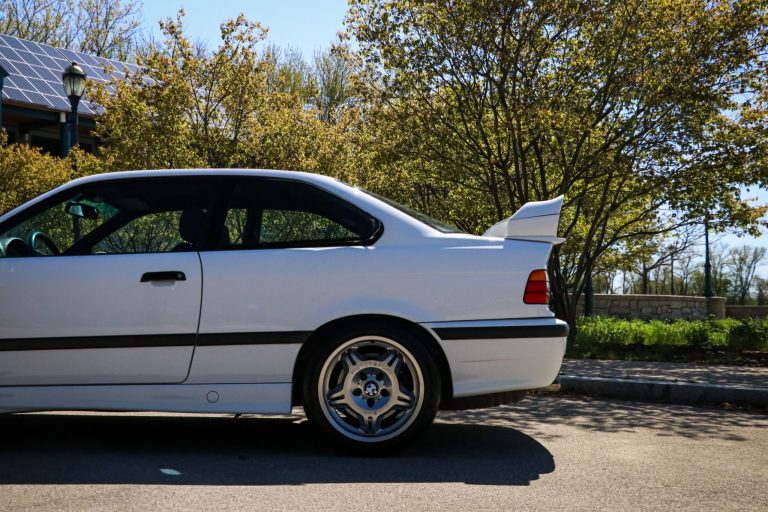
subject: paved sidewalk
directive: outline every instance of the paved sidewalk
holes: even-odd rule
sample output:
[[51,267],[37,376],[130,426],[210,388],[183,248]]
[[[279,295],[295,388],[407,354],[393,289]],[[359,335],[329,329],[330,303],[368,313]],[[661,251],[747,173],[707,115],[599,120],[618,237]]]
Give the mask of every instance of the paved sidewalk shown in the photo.
[[768,367],[747,367],[720,365],[705,365],[701,364],[635,361],[620,361],[585,359],[566,359],[563,363],[560,374],[565,375],[619,379],[635,379],[725,385],[731,385],[757,387],[768,387]]
[[761,407],[768,407],[768,368],[657,362],[595,360],[589,359],[565,359],[557,380],[562,390],[625,399],[692,404],[713,404],[728,403]]

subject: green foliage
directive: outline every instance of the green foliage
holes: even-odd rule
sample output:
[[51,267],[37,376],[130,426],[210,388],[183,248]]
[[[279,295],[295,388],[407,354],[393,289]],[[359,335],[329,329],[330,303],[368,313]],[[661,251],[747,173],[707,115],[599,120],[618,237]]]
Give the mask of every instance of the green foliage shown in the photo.
[[196,46],[184,34],[184,14],[181,10],[176,18],[166,20],[160,25],[165,38],[163,43],[148,50],[140,62],[152,79],[137,74],[124,82],[116,81],[114,93],[102,88],[92,94],[93,99],[105,107],[105,113],[97,121],[97,132],[103,142],[102,155],[107,165],[113,170],[180,168],[241,167],[315,171],[348,180],[359,167],[358,137],[355,133],[360,121],[357,108],[349,98],[348,71],[343,54],[324,54],[316,56],[316,69],[307,64],[298,52],[281,50],[272,46],[260,47],[266,37],[266,29],[240,15],[221,24],[221,42],[214,50]]
[[[399,0],[352,0],[347,24],[359,45],[362,74],[372,127],[371,149],[375,168],[387,185],[407,191],[410,205],[419,206],[416,190],[427,188],[442,191],[429,204],[456,223],[478,232],[530,201],[567,195],[559,230],[569,241],[556,249],[550,270],[558,314],[572,322],[586,273],[597,266],[599,258],[624,244],[635,253],[645,239],[700,217],[705,210],[732,226],[754,229],[764,209],[749,207],[740,197],[738,184],[764,182],[768,174],[766,116],[764,57],[767,47],[768,8],[762,0],[543,1],[529,2],[502,0],[447,2]],[[675,219],[663,218],[660,211],[671,205],[688,214]]]
[[768,351],[768,324],[765,320],[753,319],[746,319],[731,330],[728,337],[728,348],[735,351],[748,350],[753,350]]
[[0,213],[8,210],[46,191],[67,181],[70,176],[70,171],[65,161],[45,155],[38,149],[23,145],[11,145],[1,144],[0,149]]
[[671,322],[615,319],[603,317],[580,317],[577,322],[577,331],[569,342],[568,355],[572,357],[642,358],[647,357],[655,358],[687,353],[726,350],[735,352],[748,351],[759,351],[768,352],[768,319],[748,319],[741,321],[733,319],[689,321],[679,320]]
[[72,151],[69,157],[64,159],[47,155],[37,148],[22,144],[6,144],[4,136],[0,142],[0,212],[5,212],[41,194],[74,178],[103,171],[104,167],[98,159],[79,150]]

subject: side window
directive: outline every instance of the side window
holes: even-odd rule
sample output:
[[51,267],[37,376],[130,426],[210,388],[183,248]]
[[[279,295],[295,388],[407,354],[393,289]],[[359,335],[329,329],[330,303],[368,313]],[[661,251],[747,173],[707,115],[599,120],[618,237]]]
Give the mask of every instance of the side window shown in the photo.
[[121,215],[83,242],[91,254],[120,254],[195,251],[208,225],[208,215],[218,195],[217,179],[205,177],[194,178],[180,177],[176,178],[154,178],[136,181],[113,190],[109,197],[113,203],[121,207]]
[[66,252],[85,237],[107,223],[120,213],[118,209],[96,197],[87,197],[81,192],[65,196],[53,204],[0,233],[0,257],[49,256],[56,255]]
[[310,185],[296,181],[275,179],[253,179],[237,183],[230,198],[225,224],[231,248],[288,247],[323,245],[352,245],[364,243],[372,238],[379,229],[379,221],[337,196]]
[[316,213],[294,210],[265,209],[262,214],[260,240],[261,244],[309,241],[332,240],[349,240],[358,238],[354,232],[329,218]]
[[[178,251],[195,251],[208,224],[207,219],[219,191],[218,179],[207,177],[144,178],[127,180],[112,180],[94,183],[58,200],[32,215],[20,214],[19,221],[0,233],[0,257],[12,257],[65,255],[152,253]],[[227,239],[222,233],[222,241]]]
[[244,208],[230,208],[225,219],[225,229],[231,245],[236,246],[243,246],[246,235],[246,225],[248,218],[248,210]]
[[153,253],[160,252],[172,252],[179,244],[189,243],[182,239],[180,232],[181,211],[169,211],[152,213],[136,218],[109,234],[93,246],[92,253],[97,254]]

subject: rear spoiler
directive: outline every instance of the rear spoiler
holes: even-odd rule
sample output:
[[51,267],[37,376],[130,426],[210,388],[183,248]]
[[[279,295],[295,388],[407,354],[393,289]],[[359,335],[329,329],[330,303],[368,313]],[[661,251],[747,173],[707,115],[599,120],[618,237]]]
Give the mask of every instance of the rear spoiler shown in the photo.
[[562,195],[554,199],[545,201],[526,203],[512,216],[499,222],[486,231],[483,236],[498,237],[509,239],[545,242],[555,245],[562,244],[566,240],[557,236],[558,226],[563,199]]

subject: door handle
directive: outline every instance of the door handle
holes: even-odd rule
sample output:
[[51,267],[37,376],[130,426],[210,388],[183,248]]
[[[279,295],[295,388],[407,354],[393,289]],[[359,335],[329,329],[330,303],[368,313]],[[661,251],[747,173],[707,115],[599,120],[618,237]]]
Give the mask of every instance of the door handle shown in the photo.
[[159,272],[148,272],[143,274],[140,281],[143,283],[145,282],[164,281],[185,281],[186,277],[184,273],[180,271],[161,271]]

